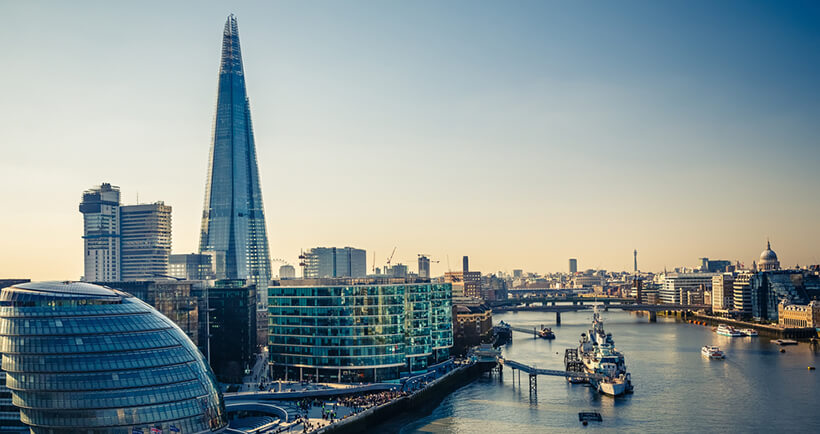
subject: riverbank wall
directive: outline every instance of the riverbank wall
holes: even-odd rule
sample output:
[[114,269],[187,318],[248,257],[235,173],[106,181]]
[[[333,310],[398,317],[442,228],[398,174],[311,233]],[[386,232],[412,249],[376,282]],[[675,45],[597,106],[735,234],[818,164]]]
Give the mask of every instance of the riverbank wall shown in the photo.
[[342,434],[366,432],[402,413],[412,411],[424,412],[433,410],[447,396],[459,388],[469,384],[492,367],[485,364],[476,363],[470,365],[457,368],[431,383],[424,388],[412,394],[364,411],[354,416],[339,421],[320,429],[314,432],[321,434]]
[[803,340],[808,340],[813,337],[817,337],[817,331],[813,328],[784,328],[776,326],[749,322],[703,314],[691,312],[686,315],[686,318],[702,321],[711,326],[716,326],[720,324],[725,324],[740,328],[749,328],[757,330],[759,335],[771,338],[779,338]]

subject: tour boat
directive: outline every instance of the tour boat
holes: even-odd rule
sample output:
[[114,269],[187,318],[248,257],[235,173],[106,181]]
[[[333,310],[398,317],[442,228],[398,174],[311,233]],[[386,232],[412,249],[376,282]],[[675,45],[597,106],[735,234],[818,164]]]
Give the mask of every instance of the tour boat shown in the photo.
[[758,333],[756,330],[747,328],[748,329],[741,329],[740,331],[744,336],[753,337],[758,337]]
[[739,337],[744,336],[740,332],[736,330],[733,327],[722,324],[717,328],[717,334],[720,335],[730,337]]
[[703,347],[701,352],[703,356],[712,359],[724,359],[725,357],[724,353],[716,346],[712,346],[708,345]]

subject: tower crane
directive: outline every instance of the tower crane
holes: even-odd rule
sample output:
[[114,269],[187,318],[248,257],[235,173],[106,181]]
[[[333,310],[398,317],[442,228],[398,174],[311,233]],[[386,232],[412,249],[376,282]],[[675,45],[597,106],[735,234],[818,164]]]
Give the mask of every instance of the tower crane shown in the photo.
[[440,260],[433,260],[431,259],[431,255],[423,253],[419,253],[418,256],[419,257],[425,257],[432,263],[440,263]]
[[387,266],[390,266],[392,260],[396,251],[397,247],[394,247],[394,248],[390,256],[387,260],[386,262]]

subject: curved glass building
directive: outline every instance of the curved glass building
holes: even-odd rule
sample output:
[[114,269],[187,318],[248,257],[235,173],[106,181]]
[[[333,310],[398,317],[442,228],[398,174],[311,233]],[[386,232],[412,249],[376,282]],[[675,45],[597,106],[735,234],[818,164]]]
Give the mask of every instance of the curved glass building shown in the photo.
[[21,419],[35,433],[61,434],[66,433],[150,433],[153,428],[164,432],[201,433],[222,432],[227,425],[224,403],[213,374],[198,349],[177,326],[150,306],[129,294],[98,285],[75,282],[20,283],[0,291],[0,352],[14,406],[21,408]]
[[401,372],[425,370],[430,365],[447,359],[452,342],[451,284],[413,283],[381,283],[373,279],[308,279],[279,281],[280,285],[268,288],[269,332],[269,350],[273,377],[291,380],[309,379],[325,382],[374,382],[394,380],[400,377]]

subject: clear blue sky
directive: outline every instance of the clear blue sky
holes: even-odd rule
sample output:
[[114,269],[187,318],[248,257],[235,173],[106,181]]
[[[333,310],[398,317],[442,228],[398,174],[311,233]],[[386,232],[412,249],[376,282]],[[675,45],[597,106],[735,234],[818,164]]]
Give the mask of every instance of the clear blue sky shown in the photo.
[[196,250],[213,116],[222,27],[229,12],[238,16],[273,257],[294,261],[300,249],[320,245],[350,245],[376,251],[379,266],[397,245],[397,258],[409,263],[421,251],[442,260],[433,274],[445,272],[447,255],[454,268],[465,253],[480,271],[524,269],[540,272],[566,270],[566,258],[577,257],[581,268],[631,269],[632,249],[637,247],[642,270],[695,264],[699,256],[741,260],[750,266],[769,238],[785,265],[819,263],[820,179],[820,3],[742,1],[494,2],[428,1],[204,3],[0,2],[4,51],[0,80],[0,187],[5,206],[0,214],[0,276],[75,279],[82,273],[82,218],[77,208],[82,190],[104,181],[121,186],[126,203],[162,200],[174,207],[174,251]]

